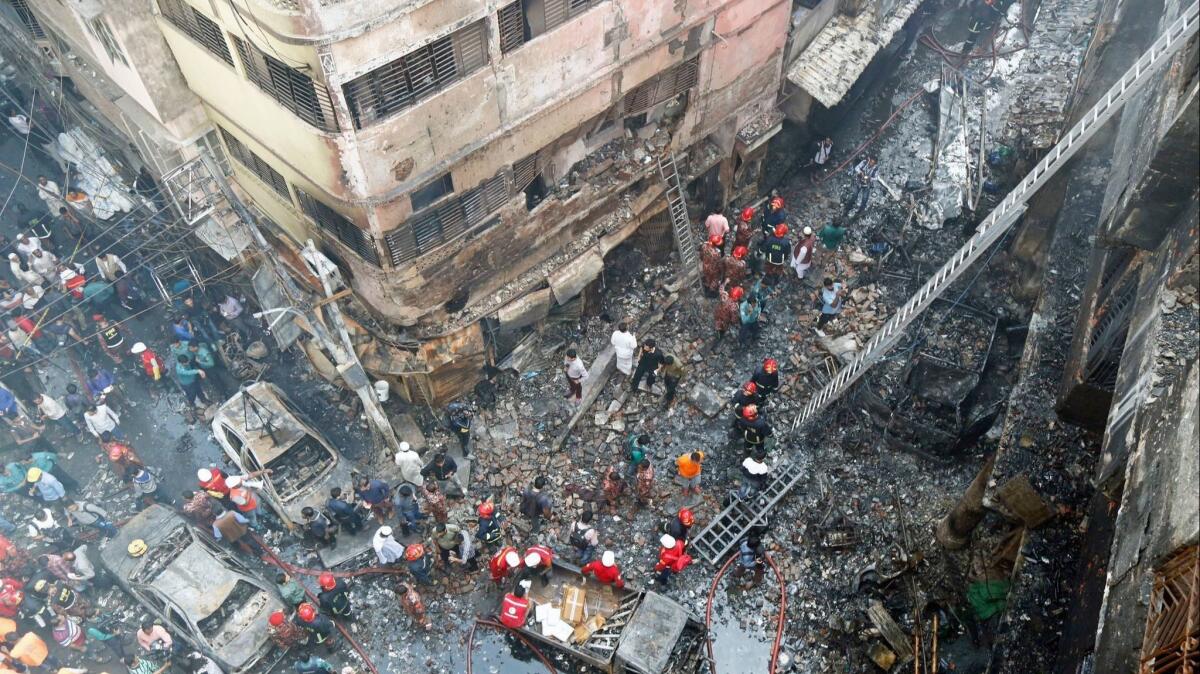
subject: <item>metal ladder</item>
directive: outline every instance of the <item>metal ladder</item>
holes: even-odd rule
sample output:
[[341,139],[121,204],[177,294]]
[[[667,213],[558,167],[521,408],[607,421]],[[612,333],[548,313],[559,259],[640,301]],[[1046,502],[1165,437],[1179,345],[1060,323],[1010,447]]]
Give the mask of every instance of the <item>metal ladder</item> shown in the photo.
[[693,284],[698,278],[698,249],[692,230],[687,208],[679,178],[674,154],[667,150],[658,160],[658,171],[666,187],[666,195],[675,243],[683,270],[682,278]]
[[852,362],[843,368],[805,407],[792,425],[794,431],[815,418],[830,404],[836,400],[884,354],[918,315],[1009,229],[1026,207],[1026,202],[1067,163],[1089,139],[1169,62],[1169,58],[1197,32],[1200,3],[1194,2],[1108,91],[981,223],[976,232],[938,271],[869,341]]
[[795,462],[783,460],[774,468],[771,482],[750,501],[736,500],[723,510],[703,529],[689,540],[688,546],[691,551],[698,552],[710,563],[715,565],[744,537],[750,528],[763,521],[769,512],[799,481],[804,473]]

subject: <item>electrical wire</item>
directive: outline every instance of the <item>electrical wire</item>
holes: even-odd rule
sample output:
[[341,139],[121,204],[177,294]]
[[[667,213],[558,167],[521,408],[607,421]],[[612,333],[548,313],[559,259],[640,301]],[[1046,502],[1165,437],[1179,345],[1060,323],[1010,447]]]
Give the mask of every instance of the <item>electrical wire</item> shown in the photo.
[[247,24],[251,22],[254,26],[254,31],[263,41],[279,60],[300,66],[310,70],[312,69],[310,64],[287,57],[277,51],[268,36],[263,32],[258,19],[249,3],[247,3],[247,9],[251,15],[251,19],[247,20],[241,15],[241,11],[233,0],[225,0],[233,11],[235,19],[247,35],[250,33]]
[[[32,132],[32,128],[30,132],[25,134],[24,143],[18,173],[23,174]],[[7,197],[0,208],[0,216],[2,216],[7,208],[13,196],[20,181],[14,178],[14,183]],[[32,113],[32,109],[36,100],[37,91],[35,89],[30,100],[30,116]],[[31,117],[27,115],[26,118],[32,127],[33,122]],[[15,128],[11,131],[16,132]]]

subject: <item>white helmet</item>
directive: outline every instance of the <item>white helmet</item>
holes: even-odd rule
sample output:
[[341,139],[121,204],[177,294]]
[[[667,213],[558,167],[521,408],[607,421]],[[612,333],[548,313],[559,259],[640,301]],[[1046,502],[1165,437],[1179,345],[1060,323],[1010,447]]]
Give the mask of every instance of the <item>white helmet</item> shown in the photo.
[[140,354],[146,351],[147,349],[146,345],[142,342],[136,342],[131,349],[131,354]]
[[606,567],[613,567],[615,564],[615,554],[611,551],[606,551],[602,554],[601,561],[602,565]]
[[520,558],[517,552],[509,550],[511,551],[507,552],[504,558],[505,563],[510,567],[517,567],[520,563]]
[[202,468],[196,471],[197,479],[201,482],[208,482],[213,479],[213,475],[212,471],[206,468]]
[[226,485],[231,489],[237,488],[242,485],[243,479],[241,476],[231,476],[226,479]]
[[524,562],[527,567],[536,567],[540,565],[542,561],[541,556],[535,552],[531,552],[524,557]]
[[386,525],[379,528],[378,533],[381,537],[390,537],[393,535],[393,531],[391,527]]
[[660,540],[660,544],[665,548],[674,548],[677,543],[675,538],[669,534],[664,534]]

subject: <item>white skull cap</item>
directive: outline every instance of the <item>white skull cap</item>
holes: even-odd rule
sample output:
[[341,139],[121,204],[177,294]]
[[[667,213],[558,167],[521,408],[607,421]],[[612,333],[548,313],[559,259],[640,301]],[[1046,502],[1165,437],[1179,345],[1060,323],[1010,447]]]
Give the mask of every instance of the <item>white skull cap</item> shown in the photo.
[[378,531],[379,535],[383,537],[391,537],[393,533],[392,527],[388,526],[382,526]]
[[676,539],[669,534],[664,534],[660,540],[661,545],[666,548],[674,548],[676,544]]
[[611,567],[615,565],[615,554],[611,551],[605,551],[602,556],[601,561],[602,565],[606,567]]
[[408,451],[412,448],[411,447],[409,443],[405,441],[402,441],[399,446],[400,451]]
[[811,228],[812,227],[805,226],[803,229],[803,235],[808,236],[812,234],[813,232]]

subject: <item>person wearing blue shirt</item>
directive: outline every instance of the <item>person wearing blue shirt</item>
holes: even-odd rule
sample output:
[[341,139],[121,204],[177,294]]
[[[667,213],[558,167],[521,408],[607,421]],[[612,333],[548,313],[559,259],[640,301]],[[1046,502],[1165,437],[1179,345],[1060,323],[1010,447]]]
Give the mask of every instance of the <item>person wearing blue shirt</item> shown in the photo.
[[8,389],[4,387],[0,387],[0,415],[7,416],[12,416],[18,414],[18,408],[14,397]]
[[189,357],[184,354],[177,357],[176,375],[179,382],[184,391],[188,404],[193,405],[200,402],[206,405],[210,402],[203,390],[202,381],[206,376],[203,370],[194,367]]
[[172,325],[172,334],[181,341],[186,342],[191,342],[196,340],[191,323],[184,316],[177,316]]
[[89,377],[85,384],[87,390],[92,397],[94,399],[106,394],[107,390],[111,387],[115,387],[116,382],[114,374],[102,368],[93,368],[89,370]]
[[50,503],[61,501],[66,495],[64,486],[52,475],[37,468],[30,468],[27,474],[26,480],[31,486],[29,492],[31,496],[36,494],[43,502]]
[[739,309],[740,321],[741,325],[738,336],[739,345],[744,345],[749,341],[757,339],[759,331],[759,321],[761,314],[761,308],[758,303],[757,298],[751,295],[741,303]]

